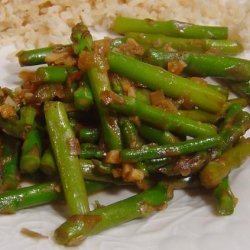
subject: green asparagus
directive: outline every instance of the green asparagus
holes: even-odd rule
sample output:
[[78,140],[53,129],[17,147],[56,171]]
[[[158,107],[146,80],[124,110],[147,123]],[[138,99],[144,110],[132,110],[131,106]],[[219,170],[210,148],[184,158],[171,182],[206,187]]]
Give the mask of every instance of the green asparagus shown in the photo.
[[71,214],[81,214],[85,213],[89,211],[89,206],[85,188],[84,184],[84,180],[80,169],[80,165],[78,157],[79,152],[77,141],[71,128],[67,116],[63,104],[59,102],[46,102],[44,108],[46,123],[52,149],[54,154],[61,179],[63,190],[68,207]]
[[183,98],[187,99],[191,103],[207,111],[217,113],[221,110],[226,100],[225,96],[210,88],[204,85],[199,84],[193,81],[173,74],[167,71],[155,66],[141,62],[131,57],[115,52],[110,52],[108,56],[108,60],[110,65],[110,69],[114,72],[122,75],[127,77],[132,80],[141,82],[148,87],[155,90],[162,89],[166,95],[175,98]]
[[158,210],[166,204],[172,197],[171,193],[169,194],[170,191],[167,186],[159,185],[158,186],[139,194],[121,201],[112,204],[104,207],[98,208],[92,211],[85,215],[81,216],[73,216],[71,217],[55,231],[55,235],[54,235],[56,242],[63,245],[72,246],[77,245],[88,236],[96,234],[102,231],[107,229],[137,218],[144,217],[149,215],[156,210]]
[[135,39],[138,43],[143,45],[147,47],[158,49],[163,49],[165,48],[169,50],[173,49],[179,51],[202,52],[204,53],[209,52],[214,52],[219,54],[228,55],[235,55],[243,51],[243,47],[236,41],[228,40],[224,40],[202,39],[192,39],[172,37],[159,34],[132,33],[126,33],[127,38],[131,38]]
[[163,34],[168,36],[190,38],[199,38],[222,39],[227,39],[228,35],[228,31],[227,27],[211,26],[206,26],[196,25],[192,24],[173,20],[165,21],[155,21],[151,19],[138,19],[120,16],[118,16],[114,21],[112,28],[115,32],[125,34],[123,33],[132,32],[148,33],[157,34]]

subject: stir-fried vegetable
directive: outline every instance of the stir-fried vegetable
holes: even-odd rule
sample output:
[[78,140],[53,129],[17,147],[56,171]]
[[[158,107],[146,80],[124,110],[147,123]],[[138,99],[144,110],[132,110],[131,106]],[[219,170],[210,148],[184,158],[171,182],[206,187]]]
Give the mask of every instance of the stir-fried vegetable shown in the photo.
[[[42,65],[32,72],[21,72],[21,87],[16,90],[1,89],[0,102],[0,152],[1,156],[0,165],[0,213],[14,213],[21,209],[45,204],[64,199],[70,216],[55,232],[55,239],[59,244],[76,245],[89,236],[133,219],[143,217],[166,207],[166,203],[172,200],[174,189],[187,188],[205,189],[213,196],[218,214],[227,215],[233,213],[237,201],[230,188],[229,181],[230,172],[241,165],[250,154],[250,140],[243,137],[250,126],[250,114],[243,110],[249,101],[250,61],[227,56],[239,53],[243,49],[239,43],[228,39],[226,27],[201,26],[173,21],[162,21],[142,20],[119,17],[113,23],[113,30],[126,36],[115,39],[106,38],[94,41],[86,25],[79,23],[73,27],[71,37],[72,43],[19,52],[17,56],[21,66]],[[124,188],[131,185],[137,188],[138,194],[124,200],[89,211],[88,194],[108,188],[115,189],[118,185]],[[243,98],[230,99],[228,89],[224,86],[216,86],[206,82],[205,76],[216,77],[226,81],[231,80],[227,84]],[[27,178],[36,183],[28,187],[19,187]]]

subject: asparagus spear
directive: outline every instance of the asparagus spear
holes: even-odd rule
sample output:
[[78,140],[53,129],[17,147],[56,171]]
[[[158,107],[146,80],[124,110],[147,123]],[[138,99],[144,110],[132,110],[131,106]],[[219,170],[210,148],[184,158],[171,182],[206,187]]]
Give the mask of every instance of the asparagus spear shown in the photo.
[[23,50],[19,52],[18,52],[16,56],[18,57],[19,63],[22,66],[28,66],[37,65],[45,63],[45,57],[50,53],[53,51],[53,47],[44,47],[44,48],[28,50],[25,51]]
[[58,66],[48,66],[44,67],[39,67],[36,71],[36,73],[37,79],[43,82],[56,83],[62,83],[66,82],[69,73],[76,71],[76,69],[72,67]]
[[[176,160],[174,157],[162,157],[164,158],[159,158],[148,160],[143,161],[142,164],[143,162],[144,172],[151,174],[149,173],[161,173],[165,174],[166,170],[172,172],[172,169],[175,164]],[[141,162],[137,163],[140,164],[140,163]]]
[[39,168],[41,159],[42,146],[41,137],[40,131],[36,128],[34,126],[29,132],[22,146],[22,148],[20,160],[20,170],[23,172],[31,174],[35,173]]
[[42,172],[49,176],[55,176],[57,173],[57,168],[54,156],[51,148],[49,146],[43,153],[41,159],[40,166],[40,170],[41,168]]
[[80,158],[87,159],[94,159],[92,158],[99,159],[103,159],[105,155],[105,151],[102,150],[98,148],[99,147],[95,145],[90,143],[82,143],[80,147],[81,147],[80,152]]
[[183,72],[191,75],[218,77],[236,81],[245,81],[250,80],[250,61],[248,60],[232,57],[221,55],[210,54],[206,54],[187,52],[166,52],[158,50],[152,49],[148,49],[145,54],[144,57],[146,61],[152,64],[164,67],[165,68],[169,62],[176,61],[183,61],[186,65]]
[[[191,119],[203,122],[214,123],[219,119],[218,115],[213,114],[200,110],[178,110],[178,114],[191,118]],[[134,88],[135,92],[135,95],[136,99],[145,103],[150,104],[151,102],[150,97],[150,93],[153,93],[146,89],[144,89]],[[165,131],[166,135],[163,135],[161,131],[158,131],[157,135],[156,136],[156,131],[147,131],[148,129],[152,130],[155,128],[145,128],[145,132],[144,135],[147,136],[151,137],[153,139],[155,135],[159,140],[161,136],[165,137],[169,137],[170,141],[172,137],[172,141],[174,137],[174,136],[168,132]],[[120,95],[123,95],[123,91],[118,77],[112,75],[111,79],[112,87],[114,92]],[[225,93],[225,88],[219,87],[221,86],[211,85],[207,85],[217,90],[222,93],[226,96],[229,94]],[[142,134],[144,130],[144,126],[141,127],[141,132]],[[150,135],[151,133],[155,134],[151,136]]]
[[[71,48],[72,44],[68,45],[54,45],[50,47],[46,47],[42,48],[27,50],[23,50],[17,53],[17,57],[19,61],[20,66],[33,66],[35,65],[46,64],[46,58],[51,56],[50,55],[54,53],[58,54],[63,53]],[[115,48],[118,47],[126,41],[126,37],[122,37],[120,38],[116,38],[112,39],[110,46],[111,48]],[[77,53],[77,48],[76,51]]]
[[188,135],[196,137],[207,136],[216,134],[216,130],[214,126],[209,124],[198,122],[177,114],[169,112],[164,111],[159,108],[143,103],[130,96],[118,96],[114,93],[109,91],[102,92],[102,99],[104,103],[120,113],[131,115],[136,115],[141,119],[162,129],[184,135]]
[[127,33],[125,37],[135,39],[138,43],[144,45],[145,47],[149,47],[158,49],[162,49],[165,47],[174,49],[178,51],[202,52],[215,52],[219,54],[230,55],[235,55],[243,51],[243,48],[238,42],[230,40],[224,40],[202,39],[191,39],[171,37],[159,34],[132,33]]
[[173,20],[165,21],[155,21],[151,19],[138,19],[120,16],[117,16],[113,24],[112,28],[115,32],[125,34],[123,33],[132,32],[148,33],[157,34],[163,34],[168,36],[190,38],[199,38],[222,39],[227,39],[228,35],[228,31],[227,27],[213,26],[206,26],[196,25],[192,24]]
[[31,174],[35,173],[38,169],[40,165],[42,147],[41,136],[41,132],[37,127],[37,125],[35,121],[36,115],[36,109],[30,106],[27,106],[22,108],[20,114],[21,118],[19,119],[22,121],[27,125],[31,127],[30,131],[27,134],[22,146],[20,160],[20,169],[22,172]]
[[63,189],[69,210],[71,214],[81,214],[85,213],[89,211],[89,207],[83,178],[81,173],[79,161],[78,156],[79,147],[77,141],[71,128],[69,122],[67,115],[64,108],[63,104],[59,102],[46,102],[44,106],[44,110],[47,128],[53,152],[55,157],[61,180]]
[[54,201],[60,198],[61,196],[58,185],[54,183],[42,183],[44,184],[40,184],[32,186],[22,188],[15,190],[5,192],[0,194],[0,213],[14,213],[18,210],[31,207],[49,203]]
[[[47,182],[49,183],[36,184],[28,187],[24,187],[16,190],[8,191],[0,194],[0,214],[5,214],[14,213],[19,210],[32,207],[46,204],[51,203],[60,199],[63,198],[63,195],[58,184],[51,182]],[[107,183],[92,181],[86,181],[86,189],[88,194],[92,194],[111,186],[111,184]]]
[[[132,149],[140,148],[143,144],[142,140],[139,136],[136,127],[129,119],[124,117],[120,117],[119,120],[119,124],[124,141],[125,148],[126,147]],[[149,175],[144,162],[139,162],[133,166],[129,166],[130,170],[126,171],[126,165],[122,165],[122,172],[121,176],[125,182],[138,182],[144,179],[145,175]],[[136,178],[132,177],[131,179],[129,176],[131,174],[131,176],[137,176]],[[131,173],[129,174],[123,174],[126,172]]]
[[245,161],[248,156],[250,156],[250,139],[245,139],[238,144],[232,148],[224,152],[220,157],[213,161],[211,161],[201,170],[200,175],[201,184],[207,189],[215,187],[229,174],[231,170],[238,167]]
[[80,142],[95,143],[97,142],[99,137],[99,133],[98,129],[95,128],[81,127],[78,132],[78,135]]
[[101,105],[100,95],[103,90],[107,90],[111,89],[108,77],[107,70],[105,67],[106,62],[102,54],[98,54],[98,51],[102,50],[102,42],[95,44],[95,48],[93,53],[93,40],[91,35],[87,27],[82,23],[78,23],[72,30],[71,39],[73,43],[73,47],[76,54],[83,52],[84,50],[88,51],[95,61],[94,66],[89,69],[87,73],[90,81],[90,85],[93,95],[95,104],[97,108],[99,115],[102,129],[102,133],[105,143],[109,149],[117,149],[121,148],[121,141],[120,130],[118,126],[118,121],[116,117],[112,114],[110,114],[106,108]]
[[[139,136],[135,124],[132,123],[128,118],[123,116],[119,118],[119,122],[118,123],[121,130],[122,137],[124,146],[128,148],[137,148],[142,146],[143,142]],[[117,94],[122,96],[124,93],[124,92],[119,76],[115,75],[111,75],[110,79],[111,83],[112,89]]]
[[35,65],[44,64],[46,63],[46,57],[53,53],[62,53],[70,47],[70,45],[52,45],[54,46],[36,49],[28,50],[23,50],[19,52],[18,52],[16,56],[18,57],[19,63],[22,66],[31,66]]
[[82,51],[86,50],[91,51],[92,49],[93,42],[92,37],[89,31],[87,26],[82,23],[78,23],[72,28],[71,37],[70,37],[73,44],[73,49],[76,55],[80,54]]
[[175,168],[175,171],[179,171],[183,175],[185,176],[190,174],[195,173],[202,169],[210,160],[214,160],[215,158],[220,156],[225,150],[229,148],[237,142],[245,133],[250,127],[250,119],[249,114],[237,108],[240,106],[233,104],[228,108],[223,124],[222,122],[220,129],[220,133],[219,133],[222,138],[224,142],[221,146],[216,148],[217,149],[209,153],[208,151],[200,152],[191,156],[188,156],[177,161]]
[[132,148],[138,148],[142,146],[142,141],[138,134],[137,130],[134,124],[126,118],[125,117],[121,117],[120,119],[119,117],[119,124],[124,141],[124,143],[125,147]]
[[195,105],[204,110],[215,113],[219,112],[222,108],[226,100],[225,96],[210,88],[208,86],[202,85],[191,80],[175,75],[156,66],[141,62],[131,57],[114,52],[109,52],[108,59],[111,71],[122,75],[127,77],[132,80],[141,82],[148,87],[155,90],[162,89],[166,95],[175,98],[185,98]]
[[125,149],[121,150],[120,155],[122,162],[135,162],[142,161],[150,159],[159,158],[170,156],[175,156],[189,154],[209,149],[218,146],[222,143],[222,138],[217,135],[215,136],[211,136],[206,138],[198,139],[194,139],[182,142],[178,142],[170,144],[159,146],[144,146],[138,149]]
[[101,103],[100,96],[103,90],[111,89],[108,80],[107,75],[103,73],[101,69],[97,67],[91,69],[88,73],[90,80],[90,82],[96,105],[98,110],[101,123],[102,127],[102,134],[106,145],[107,145],[108,149],[118,149],[122,147],[121,137],[120,130],[118,126],[118,121],[117,117],[109,112]]
[[16,189],[18,184],[18,178],[17,174],[18,168],[18,164],[19,148],[20,144],[19,140],[13,137],[6,135],[3,134],[1,137],[2,141],[1,142],[1,148],[2,146],[1,153],[1,163],[2,171],[1,175],[2,179],[2,182],[0,186],[0,190],[3,191]]
[[216,203],[216,209],[218,214],[221,215],[231,215],[234,211],[234,210],[237,200],[233,194],[230,188],[229,183],[229,179],[227,175],[218,185],[213,191],[213,195],[215,199]]
[[112,204],[104,207],[98,208],[92,211],[85,215],[81,216],[72,216],[56,230],[54,236],[57,243],[70,246],[77,245],[88,236],[93,235],[105,230],[116,226],[131,220],[138,218],[144,217],[149,215],[153,212],[162,208],[166,205],[167,201],[172,198],[171,190],[167,186],[159,185],[158,186],[129,198]]
[[174,136],[174,135],[167,131],[160,130],[152,127],[144,123],[142,123],[138,128],[139,133],[146,139],[150,142],[154,142],[160,145],[168,144],[169,143],[173,143],[178,141],[178,138]]
[[232,126],[235,122],[237,117],[242,111],[242,106],[236,103],[237,104],[233,103],[229,105],[226,111],[226,112],[225,116],[223,120],[219,125],[220,130],[222,133],[226,131],[225,130]]
[[[225,119],[228,119],[228,122],[223,125],[221,129],[220,135],[221,135],[225,143],[224,143],[222,149],[221,147],[221,152],[225,152],[225,149],[229,148],[237,142],[245,133],[250,127],[250,118],[249,113],[248,113],[244,111],[241,111],[237,113],[231,113],[229,112]],[[232,115],[231,119],[230,115]]]
[[210,113],[201,110],[197,110],[198,109],[194,110],[178,110],[178,112],[177,113],[188,118],[205,123],[210,123],[215,124],[219,118],[219,115],[214,114]]
[[20,121],[24,123],[27,127],[28,126],[32,127],[35,121],[35,119],[37,112],[35,108],[31,106],[24,106],[20,108]]
[[93,96],[90,88],[88,85],[84,85],[79,87],[75,90],[73,96],[74,94],[74,104],[77,109],[82,110],[84,111],[89,109],[89,108],[93,106],[94,101],[93,100]]

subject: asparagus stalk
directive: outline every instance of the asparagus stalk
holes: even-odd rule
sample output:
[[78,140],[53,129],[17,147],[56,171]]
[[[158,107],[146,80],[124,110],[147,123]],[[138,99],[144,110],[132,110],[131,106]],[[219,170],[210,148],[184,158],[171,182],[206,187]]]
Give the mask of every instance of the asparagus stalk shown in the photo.
[[146,47],[149,47],[157,49],[162,49],[165,47],[169,47],[178,51],[202,52],[215,52],[219,54],[230,55],[235,55],[243,51],[243,48],[238,42],[230,40],[224,40],[202,39],[193,39],[179,38],[167,36],[159,34],[132,33],[127,33],[125,37],[134,39],[138,42]]
[[82,51],[86,50],[91,51],[92,49],[93,42],[92,37],[89,31],[87,26],[82,23],[78,23],[72,28],[71,37],[70,37],[73,44],[73,49],[76,55],[80,54]]
[[210,54],[206,54],[187,52],[166,52],[158,50],[153,49],[149,49],[144,56],[145,60],[150,63],[156,65],[161,66],[165,68],[169,62],[174,61],[183,61],[186,65],[183,72],[191,75],[217,77],[237,81],[245,81],[250,80],[250,61],[248,60],[232,57],[221,55]]
[[116,116],[112,114],[102,105],[100,97],[102,91],[106,90],[110,90],[110,87],[108,79],[107,74],[102,72],[104,71],[99,68],[100,67],[96,67],[89,70],[88,75],[90,79],[90,83],[93,95],[94,95],[94,100],[98,110],[99,115],[102,128],[102,135],[106,144],[108,149],[118,149],[122,147],[122,144],[120,130],[118,124],[118,120]]
[[173,20],[165,21],[155,21],[151,19],[138,19],[120,16],[118,16],[114,21],[112,28],[115,32],[123,34],[129,32],[149,33],[156,34],[163,34],[169,36],[175,37],[194,38],[199,38],[222,39],[227,39],[228,35],[228,31],[227,27],[213,26],[206,26],[196,25],[192,24]]
[[219,115],[214,114],[200,110],[178,110],[178,112],[177,113],[181,115],[196,121],[199,121],[204,123],[208,123],[215,124],[218,120],[220,118]]
[[[249,113],[248,113],[244,111],[241,111],[236,114],[232,113],[230,114],[230,112],[226,118],[227,120],[228,118],[228,123],[226,123],[222,126],[220,134],[222,137],[225,143],[221,149],[221,153],[225,151],[225,149],[229,148],[237,142],[245,133],[250,127],[250,118]],[[229,115],[232,115],[231,120]]]
[[0,191],[12,190],[16,189],[18,184],[18,178],[17,174],[18,168],[18,163],[19,149],[20,143],[17,139],[7,135],[2,134],[2,139],[1,160],[2,174],[1,172],[2,181],[0,187]]
[[[23,50],[17,53],[17,57],[19,61],[20,66],[31,66],[43,64],[46,64],[46,58],[50,56],[50,55],[54,53],[58,54],[66,52],[64,51],[70,49],[72,45],[52,45],[54,46],[28,50]],[[121,37],[123,38],[118,38],[112,39],[110,47],[114,48],[118,47],[126,41],[126,37]],[[77,48],[76,51],[77,53]]]
[[102,99],[105,104],[109,106],[113,109],[120,113],[130,115],[136,115],[141,119],[155,126],[163,129],[168,131],[184,135],[189,135],[195,137],[202,137],[216,134],[216,130],[214,126],[209,124],[198,122],[177,114],[169,112],[164,111],[161,109],[141,102],[132,97],[128,96],[118,96],[114,93],[109,91],[102,92]]
[[37,128],[33,127],[29,132],[22,146],[20,161],[20,169],[22,172],[32,174],[36,172],[39,168],[41,160],[42,145],[40,132]]
[[78,135],[80,142],[95,143],[97,142],[99,137],[99,133],[98,129],[95,128],[81,127],[78,132]]
[[42,183],[44,184],[40,184],[22,188],[15,190],[5,192],[0,194],[0,213],[14,213],[18,210],[31,207],[45,204],[50,203],[60,198],[61,196],[60,190],[57,184],[53,183]]
[[89,207],[83,178],[81,173],[77,150],[78,148],[77,141],[72,130],[66,113],[63,104],[59,102],[46,102],[44,108],[46,123],[51,145],[56,161],[60,176],[65,197],[71,215],[72,214],[81,214],[85,213],[89,211]]
[[[128,118],[124,117],[120,117],[118,122],[121,132],[123,141],[123,145],[128,148],[136,148],[141,147],[143,143],[141,139],[138,134],[135,124],[132,123]],[[111,87],[112,85],[112,90],[119,95],[123,95],[125,93],[124,92],[119,76],[115,75],[113,75],[110,77]]]
[[121,139],[120,130],[118,124],[118,119],[105,108],[101,104],[100,95],[102,91],[111,89],[109,81],[107,72],[107,68],[104,67],[106,63],[103,55],[97,53],[102,49],[102,42],[95,44],[95,52],[93,52],[93,40],[91,35],[87,27],[83,24],[79,22],[72,30],[71,39],[73,43],[73,47],[76,54],[83,52],[84,50],[90,53],[94,60],[94,66],[89,69],[87,73],[90,81],[90,85],[93,95],[95,104],[97,108],[99,114],[102,130],[102,134],[106,145],[108,149],[117,149],[121,148]]
[[58,173],[57,168],[54,156],[51,148],[49,146],[43,153],[41,159],[40,168],[42,171],[44,173],[49,176],[54,176]]
[[44,47],[44,48],[28,50],[25,51],[23,50],[19,52],[18,52],[16,56],[18,57],[19,63],[22,66],[30,66],[37,65],[45,63],[45,59],[47,55],[53,51],[53,47]]
[[215,199],[216,205],[216,209],[218,214],[221,215],[229,215],[233,214],[234,210],[237,200],[233,194],[230,188],[229,183],[229,179],[227,175],[218,185],[213,191],[213,195]]
[[[142,140],[139,136],[135,125],[127,118],[123,117],[120,117],[119,120],[119,127],[120,125],[122,135],[124,140],[124,144],[126,148],[134,149],[139,148],[143,145],[143,141]],[[135,164],[133,168],[139,169],[140,172],[137,172],[142,176],[139,178],[144,179],[145,175],[148,175],[148,171],[147,170],[144,162],[140,162],[136,164]],[[126,181],[129,181],[129,179],[126,174],[122,174],[122,178]],[[123,165],[123,169],[122,173],[124,171],[124,167]],[[134,182],[134,181],[135,180],[131,181]]]
[[135,162],[147,160],[149,159],[160,158],[171,156],[175,156],[189,154],[209,149],[213,148],[222,144],[222,138],[217,135],[215,136],[211,136],[206,138],[198,139],[194,139],[182,142],[178,142],[170,144],[159,146],[144,146],[138,149],[125,149],[121,150],[120,155],[122,162]]
[[124,143],[125,147],[130,148],[138,148],[142,146],[142,141],[138,134],[137,130],[134,124],[126,118],[124,117],[120,117],[119,120],[119,124],[124,141]]
[[72,216],[56,230],[54,236],[57,243],[70,246],[77,245],[88,236],[93,235],[110,228],[114,227],[131,220],[138,218],[144,217],[149,215],[156,210],[158,210],[166,205],[167,201],[172,198],[172,194],[169,194],[170,191],[167,186],[159,185],[158,186],[129,198],[112,204],[104,207],[98,208],[90,212],[86,215],[80,216]]
[[[49,183],[36,184],[28,187],[24,187],[16,190],[9,191],[3,192],[5,193],[0,193],[0,214],[5,214],[14,213],[19,210],[36,206],[48,204],[63,198],[63,195],[58,184],[51,182],[47,182]],[[111,186],[111,184],[107,183],[92,181],[86,181],[86,189],[88,194],[92,194]]]
[[220,157],[213,161],[211,161],[201,170],[200,175],[201,184],[207,189],[215,187],[220,184],[223,179],[224,178],[230,173],[232,169],[239,167],[246,159],[250,154],[250,139],[245,139],[238,144],[232,148],[224,152]]
[[175,168],[175,171],[179,172],[185,176],[190,174],[195,173],[202,169],[210,160],[214,160],[215,158],[220,156],[225,150],[229,148],[237,142],[245,133],[250,127],[250,119],[249,114],[245,112],[240,109],[238,109],[238,105],[232,104],[228,109],[224,121],[221,125],[220,129],[220,133],[219,133],[222,138],[224,142],[221,146],[216,148],[217,149],[211,152],[206,151],[204,152],[200,152],[191,156],[188,156],[177,161]]
[[17,55],[16,55],[18,58],[20,66],[30,66],[44,64],[46,63],[46,57],[53,53],[62,53],[70,47],[70,45],[52,45],[54,46],[36,49],[28,50],[23,50],[17,53]]
[[179,141],[178,138],[169,132],[154,128],[144,123],[142,123],[138,128],[139,133],[147,140],[150,142],[154,142],[160,145],[168,144],[169,143],[173,143]]
[[[142,168],[144,168],[144,172],[148,173],[149,174],[156,173],[160,173],[165,174],[166,172],[170,173],[174,172],[172,171],[174,164],[175,166],[176,159],[173,157],[165,157],[163,158],[159,158],[148,160],[142,162],[143,163]],[[141,162],[140,162],[136,164],[140,164]]]
[[87,159],[94,159],[92,158],[99,159],[103,159],[105,155],[105,151],[102,150],[98,148],[99,147],[95,145],[90,143],[82,143],[80,147],[81,147],[80,152],[80,158]]
[[29,132],[27,134],[22,146],[20,160],[20,170],[23,172],[31,174],[35,173],[38,169],[40,165],[40,160],[42,148],[41,135],[41,133],[37,127],[35,120],[37,112],[35,108],[31,106],[26,106],[21,108],[20,113],[20,121],[31,128]]
[[48,66],[44,67],[39,67],[36,71],[36,75],[38,80],[47,83],[62,83],[66,82],[68,76],[70,72],[72,72],[76,70],[75,68],[71,67],[68,68],[64,66]]
[[177,99],[180,98],[185,98],[195,105],[202,109],[210,112],[217,113],[221,110],[227,98],[223,95],[205,85],[202,85],[191,80],[175,75],[156,66],[141,62],[131,57],[114,52],[110,52],[108,56],[109,65],[111,70],[116,73],[120,74],[132,80],[142,82],[146,86],[154,90],[162,89],[166,95]]
[[238,104],[232,103],[234,104],[230,104],[227,109],[226,112],[225,116],[222,122],[221,122],[219,127],[223,134],[223,130],[225,133],[225,129],[228,129],[230,127],[234,124],[237,117],[242,111],[242,106]]
[[88,85],[84,85],[79,87],[75,90],[73,96],[74,94],[74,104],[77,109],[82,110],[84,111],[89,109],[89,108],[93,106],[94,101],[93,100],[93,96],[90,88]]
[[31,106],[24,106],[20,108],[20,121],[24,123],[27,127],[28,126],[32,127],[35,121],[35,119],[37,112],[35,108]]

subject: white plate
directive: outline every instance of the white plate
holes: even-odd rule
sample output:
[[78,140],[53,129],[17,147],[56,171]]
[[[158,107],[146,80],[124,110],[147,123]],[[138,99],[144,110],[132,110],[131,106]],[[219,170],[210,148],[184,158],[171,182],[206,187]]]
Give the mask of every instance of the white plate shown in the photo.
[[[173,199],[166,210],[157,213],[147,218],[133,221],[125,224],[113,229],[108,230],[96,236],[89,237],[83,244],[75,249],[92,250],[160,250],[166,249],[171,250],[250,250],[250,197],[250,159],[242,167],[234,171],[231,175],[231,182],[232,190],[239,200],[233,215],[224,217],[216,216],[214,213],[212,200],[210,196],[201,195],[197,192],[193,192],[176,191]],[[48,205],[24,210],[23,210],[14,215],[0,215],[0,249],[8,250],[23,249],[27,250],[44,249],[64,249],[64,247],[56,245],[53,240],[53,232],[65,219],[62,212],[59,211],[54,207]],[[7,55],[15,49],[11,46],[0,49],[0,85],[12,88],[19,85],[19,81],[17,76],[19,69],[17,61],[11,61],[7,60]],[[134,192],[126,190],[119,190],[111,192],[104,192],[90,197],[90,204],[96,200],[105,205],[124,198],[131,196]],[[28,238],[20,234],[20,230],[24,227],[30,229],[48,236],[49,238],[39,240]],[[250,53],[243,56],[250,58]]]

